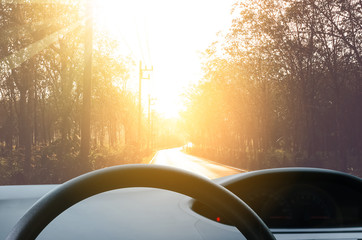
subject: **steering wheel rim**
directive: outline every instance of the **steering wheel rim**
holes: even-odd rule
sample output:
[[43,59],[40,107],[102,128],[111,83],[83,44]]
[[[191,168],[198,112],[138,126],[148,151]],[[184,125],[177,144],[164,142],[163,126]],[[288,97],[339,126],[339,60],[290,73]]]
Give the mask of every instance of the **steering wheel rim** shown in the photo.
[[34,240],[40,233],[51,221],[68,208],[81,201],[87,198],[100,193],[121,188],[136,187],[148,187],[168,190],[176,192],[192,197],[222,213],[225,218],[230,222],[248,239],[261,239],[272,240],[276,239],[265,224],[251,208],[234,194],[225,188],[207,179],[192,173],[170,167],[155,165],[135,164],[107,168],[95,171],[82,175],[63,184],[46,194],[33,205],[16,224],[8,235],[6,240]]

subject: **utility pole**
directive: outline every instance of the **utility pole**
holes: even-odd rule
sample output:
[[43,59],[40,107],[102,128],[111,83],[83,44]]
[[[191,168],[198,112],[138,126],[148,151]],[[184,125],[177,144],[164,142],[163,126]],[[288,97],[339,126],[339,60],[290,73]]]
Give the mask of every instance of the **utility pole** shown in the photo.
[[149,80],[150,78],[150,74],[149,74],[146,76],[144,76],[143,72],[148,72],[153,71],[153,67],[152,65],[150,69],[146,68],[148,67],[142,68],[142,61],[140,61],[139,64],[139,107],[138,132],[138,136],[139,148],[143,147],[142,146],[142,107],[142,79],[146,79]]
[[150,119],[151,121],[150,116],[151,100],[151,96],[152,95],[148,94],[148,132],[147,136],[148,134],[147,139],[147,149],[151,148],[150,147]]
[[86,5],[86,13],[85,36],[85,48],[84,52],[85,64],[84,68],[83,91],[83,104],[82,108],[81,131],[81,146],[80,150],[81,164],[81,171],[84,172],[90,170],[89,159],[88,159],[90,151],[90,126],[91,104],[91,89],[92,67],[92,50],[93,46],[92,42],[93,30],[93,25],[92,0],[87,0]]
[[150,94],[148,94],[148,135],[147,144],[147,148],[150,149],[150,145],[152,146],[152,144],[150,144],[151,140],[151,139],[153,136],[152,137],[151,121],[151,105],[153,104],[153,100],[155,100],[153,97],[152,99]]

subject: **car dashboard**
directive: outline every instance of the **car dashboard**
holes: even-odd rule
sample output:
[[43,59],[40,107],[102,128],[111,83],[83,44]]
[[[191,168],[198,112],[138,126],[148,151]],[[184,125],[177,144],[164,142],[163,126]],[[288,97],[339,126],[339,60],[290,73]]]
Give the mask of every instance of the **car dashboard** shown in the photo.
[[[362,239],[362,179],[347,174],[329,170],[305,168],[282,168],[256,171],[229,176],[212,180],[228,189],[248,204],[261,218],[271,230],[277,239],[338,239],[353,240]],[[170,191],[150,188],[127,188],[107,192],[96,195],[76,204],[64,212],[51,222],[36,239],[214,239],[243,239],[242,234],[223,217],[222,213],[218,213],[190,197]],[[0,239],[5,239],[10,230],[32,204],[49,191],[57,187],[57,185],[30,185],[26,186],[0,186]]]

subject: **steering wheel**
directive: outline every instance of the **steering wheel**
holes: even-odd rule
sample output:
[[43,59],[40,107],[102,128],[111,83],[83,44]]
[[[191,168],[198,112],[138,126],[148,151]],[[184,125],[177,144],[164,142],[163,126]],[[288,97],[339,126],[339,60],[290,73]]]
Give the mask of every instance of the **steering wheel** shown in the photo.
[[133,165],[128,165],[112,167],[94,171],[80,176],[69,181],[63,184],[46,194],[33,205],[17,223],[6,238],[6,240],[34,240],[40,233],[51,221],[68,208],[77,203],[91,196],[104,192],[121,188],[136,187],[147,187],[164,189],[180,193],[192,197],[197,200],[222,213],[224,217],[238,229],[248,239],[256,239],[275,240],[273,235],[263,221],[258,217],[256,213],[234,194],[225,188],[207,179],[192,173],[170,167],[153,165],[137,164]]

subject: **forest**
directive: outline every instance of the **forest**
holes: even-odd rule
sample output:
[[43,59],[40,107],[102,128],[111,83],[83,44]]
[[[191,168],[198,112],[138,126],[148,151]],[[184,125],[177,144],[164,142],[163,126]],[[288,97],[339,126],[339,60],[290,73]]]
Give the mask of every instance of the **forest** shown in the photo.
[[137,145],[137,130],[138,102],[135,94],[127,89],[130,73],[135,66],[133,59],[117,54],[117,41],[98,32],[93,33],[92,80],[91,145],[89,160],[85,163],[80,160],[80,132],[83,92],[83,80],[85,60],[85,10],[80,1],[37,3],[14,3],[5,1],[0,3],[0,61],[0,184],[18,184],[43,182],[50,183],[62,182],[85,171],[118,164],[141,162],[145,149]]
[[358,0],[319,1],[313,0],[244,0],[235,2],[232,12],[232,25],[227,33],[209,47],[204,54],[204,80],[186,94],[188,110],[183,113],[184,126],[194,144],[191,153],[249,170],[254,169],[288,166],[327,167],[362,176],[362,107],[362,2]]
[[136,59],[117,52],[120,42],[100,32],[94,32],[92,54],[92,81],[90,123],[90,151],[85,161],[81,157],[81,133],[85,74],[86,10],[82,1],[37,1],[26,0],[22,1],[0,1],[0,184],[60,183],[87,171],[114,165],[143,162],[158,149],[185,144],[186,140],[194,144],[185,151],[222,163],[249,170],[285,166],[302,166],[331,168],[362,176],[362,2],[358,0],[319,1],[315,0],[236,0],[231,12],[232,23],[227,33],[218,35],[218,40],[206,47],[202,57],[204,77],[185,93],[185,109],[180,114],[180,119],[168,122],[142,106],[142,123],[139,128],[139,101],[137,92],[129,90],[128,86],[138,68]]

